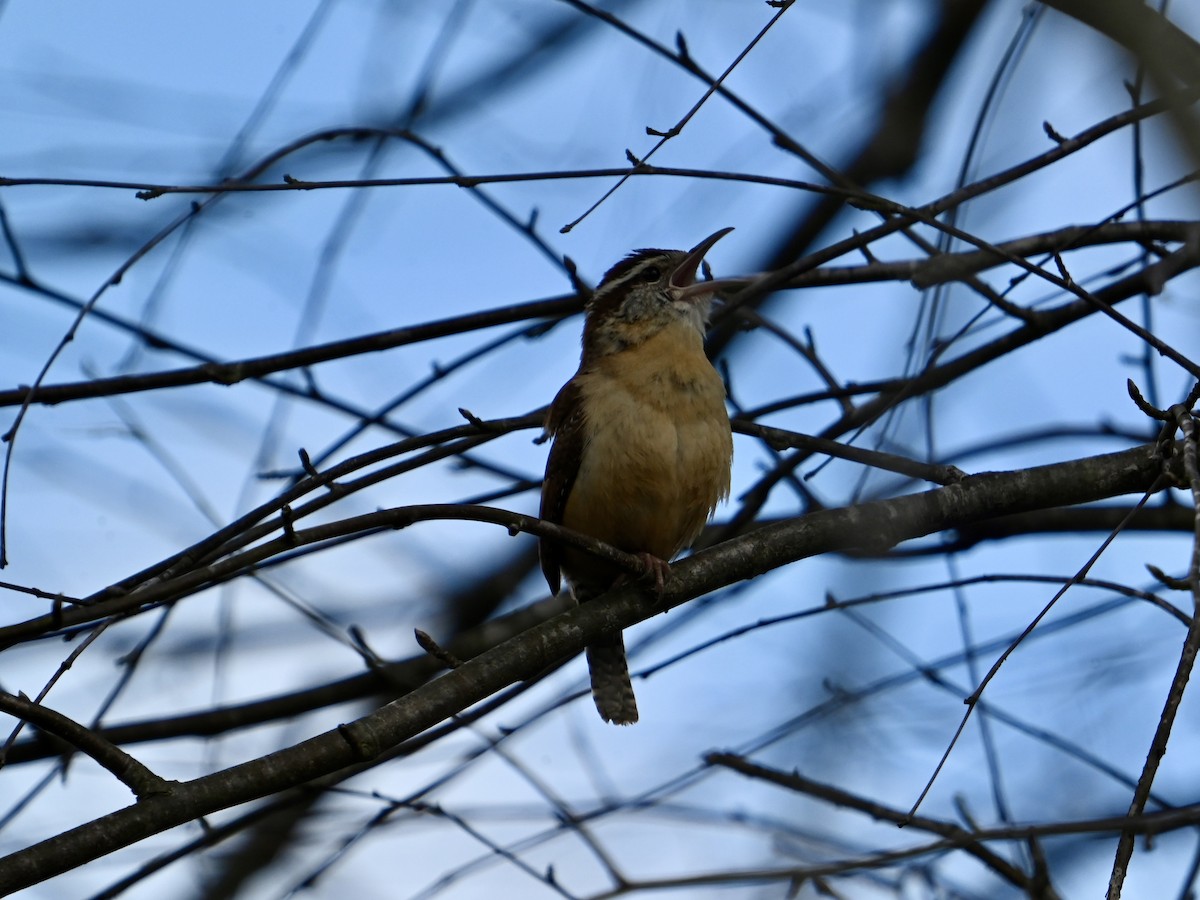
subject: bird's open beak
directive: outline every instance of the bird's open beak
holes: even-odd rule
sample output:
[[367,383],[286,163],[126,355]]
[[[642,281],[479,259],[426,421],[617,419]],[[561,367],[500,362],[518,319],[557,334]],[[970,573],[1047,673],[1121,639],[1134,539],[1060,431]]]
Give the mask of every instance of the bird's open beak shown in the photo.
[[696,282],[696,275],[708,251],[723,237],[735,229],[727,227],[715,232],[696,245],[671,275],[669,286],[676,299],[689,299],[698,295],[711,294],[724,285],[719,281]]

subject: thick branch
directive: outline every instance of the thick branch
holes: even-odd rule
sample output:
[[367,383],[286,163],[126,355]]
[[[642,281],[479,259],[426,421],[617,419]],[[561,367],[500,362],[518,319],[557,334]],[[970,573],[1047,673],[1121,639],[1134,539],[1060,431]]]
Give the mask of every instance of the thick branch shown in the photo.
[[[444,668],[425,652],[389,663],[344,678],[267,697],[196,712],[165,716],[106,727],[96,733],[114,746],[187,737],[209,737],[268,722],[291,718],[331,706],[378,696],[391,698],[408,693],[438,674]],[[574,603],[566,593],[521,608],[496,619],[490,620],[451,640],[446,646],[458,658],[471,658],[563,611]],[[14,744],[9,750],[5,760],[9,766],[56,756],[70,749],[68,744],[40,735]]]
[[1200,83],[1200,45],[1189,35],[1152,7],[1137,0],[1041,0],[1044,4],[1072,17],[1102,33],[1134,55],[1152,70],[1163,84],[1169,86],[1175,78],[1187,84]]
[[649,608],[637,587],[629,586],[563,614],[508,641],[396,701],[356,721],[261,758],[175,786],[169,793],[154,796],[0,859],[0,891],[13,891],[39,882],[192,819],[270,795],[384,754],[392,747],[518,681],[530,679],[600,637],[716,589],[814,555],[844,548],[885,546],[993,516],[1055,506],[1083,503],[1148,489],[1161,473],[1162,463],[1152,444],[1130,450],[1021,471],[977,475],[938,490],[843,509],[829,510],[769,526],[691,557],[675,566],[659,606]]

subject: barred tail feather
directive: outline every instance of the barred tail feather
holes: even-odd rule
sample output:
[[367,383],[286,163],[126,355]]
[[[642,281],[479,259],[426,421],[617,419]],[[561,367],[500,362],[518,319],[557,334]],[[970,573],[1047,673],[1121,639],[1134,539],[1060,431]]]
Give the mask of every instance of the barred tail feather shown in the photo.
[[638,722],[638,712],[632,685],[622,635],[617,635],[586,647],[586,655],[589,667],[593,697],[600,716],[606,721],[621,725],[632,724]]

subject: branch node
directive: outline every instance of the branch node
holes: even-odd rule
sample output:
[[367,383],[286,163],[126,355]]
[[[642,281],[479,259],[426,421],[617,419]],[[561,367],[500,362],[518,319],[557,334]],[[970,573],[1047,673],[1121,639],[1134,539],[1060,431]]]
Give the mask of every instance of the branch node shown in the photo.
[[583,282],[578,275],[577,266],[576,262],[569,256],[563,255],[563,264],[573,289],[585,302],[589,300],[592,294],[590,287]]
[[459,407],[458,411],[463,418],[469,423],[474,426],[481,429],[490,431],[494,429],[483,420],[464,407]]
[[427,632],[418,628],[413,630],[417,643],[425,652],[450,669],[456,669],[462,665],[462,661],[439,645]]
[[380,749],[371,732],[367,728],[362,728],[361,720],[357,722],[339,724],[336,730],[355,754],[362,760],[370,760],[375,758],[379,755]]
[[1146,564],[1146,568],[1151,575],[1164,586],[1174,590],[1190,592],[1192,587],[1187,579],[1170,576],[1153,564]]
[[975,817],[972,813],[969,807],[967,798],[961,794],[956,794],[953,800],[954,805],[960,817],[969,829],[973,831],[978,831],[980,827]]
[[1149,417],[1165,422],[1168,421],[1168,415],[1163,411],[1158,409],[1150,404],[1145,399],[1132,379],[1127,379],[1127,390],[1130,397],[1141,412]]
[[1049,121],[1043,121],[1042,126],[1044,131],[1048,137],[1059,145],[1066,143],[1068,139],[1056,131],[1050,123]]
[[1059,252],[1055,251],[1053,257],[1060,275],[1068,287],[1075,284]]
[[682,31],[677,31],[675,36],[677,53],[681,62],[686,62],[690,60],[690,55],[684,35]]
[[292,508],[290,504],[284,504],[280,509],[280,517],[284,535],[292,546],[295,546],[297,542],[294,524],[294,516]]

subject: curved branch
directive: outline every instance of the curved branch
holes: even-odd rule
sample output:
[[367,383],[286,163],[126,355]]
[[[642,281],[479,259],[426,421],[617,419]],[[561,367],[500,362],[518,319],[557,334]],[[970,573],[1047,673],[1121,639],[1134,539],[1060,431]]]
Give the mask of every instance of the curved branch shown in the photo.
[[140,762],[95,732],[56,711],[26,698],[0,691],[0,711],[34,724],[43,730],[63,740],[92,759],[122,782],[141,800],[169,792],[173,783],[161,778]]

